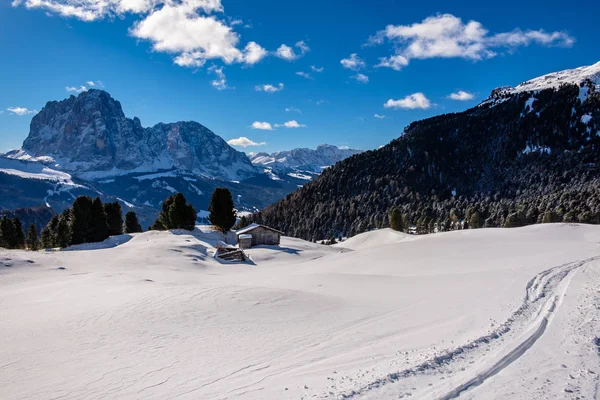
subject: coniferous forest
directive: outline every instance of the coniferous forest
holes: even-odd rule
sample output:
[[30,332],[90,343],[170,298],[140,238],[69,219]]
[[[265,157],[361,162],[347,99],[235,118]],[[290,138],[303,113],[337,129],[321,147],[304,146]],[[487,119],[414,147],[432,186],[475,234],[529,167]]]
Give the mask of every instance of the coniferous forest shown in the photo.
[[[498,93],[479,106],[460,113],[447,114],[412,123],[399,138],[379,149],[353,156],[327,169],[317,178],[283,200],[253,215],[250,220],[278,228],[290,235],[313,241],[344,236],[352,236],[372,229],[390,226],[390,213],[396,227],[407,232],[424,233],[470,228],[497,227],[514,227],[547,222],[567,222],[600,223],[599,128],[594,121],[600,120],[600,93],[590,80],[580,85],[566,84],[559,88],[505,95]],[[590,92],[582,103],[580,96],[582,87]]]

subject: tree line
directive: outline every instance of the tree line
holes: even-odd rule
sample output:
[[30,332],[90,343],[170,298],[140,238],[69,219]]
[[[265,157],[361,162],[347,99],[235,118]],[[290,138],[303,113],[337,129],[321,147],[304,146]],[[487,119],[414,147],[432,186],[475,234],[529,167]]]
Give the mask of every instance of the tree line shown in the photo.
[[[34,224],[30,225],[27,236],[24,235],[22,224],[19,218],[10,218],[6,216],[0,218],[0,247],[11,249],[24,249],[37,250],[41,248],[63,248],[73,245],[101,242],[112,236],[132,233],[143,232],[135,212],[131,211],[127,212],[124,219],[121,206],[118,201],[103,203],[99,197],[80,196],[76,198],[71,207],[54,216],[42,230],[39,238]],[[194,230],[197,219],[197,213],[193,205],[188,202],[182,192],[168,197],[162,204],[160,212],[156,220],[148,229],[161,231],[176,229]],[[236,213],[231,193],[227,188],[216,188],[209,204],[209,219],[216,229],[222,232],[226,232],[231,229],[236,222]]]

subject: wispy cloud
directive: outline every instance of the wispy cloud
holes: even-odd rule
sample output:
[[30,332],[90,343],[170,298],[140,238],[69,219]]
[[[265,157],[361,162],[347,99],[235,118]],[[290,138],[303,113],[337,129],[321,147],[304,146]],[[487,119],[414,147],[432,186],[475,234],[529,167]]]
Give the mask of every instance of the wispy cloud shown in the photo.
[[407,109],[427,109],[431,107],[431,102],[422,92],[418,92],[413,94],[409,95],[402,99],[395,100],[390,98],[384,105],[385,108],[389,108],[396,109],[400,108]]
[[302,112],[301,110],[297,108],[292,106],[293,107],[289,107],[285,108],[285,111],[288,112],[296,112],[301,114]]
[[386,117],[385,115],[375,114],[374,113],[374,117],[378,119],[385,119]]
[[447,97],[453,100],[462,101],[472,100],[474,98],[474,94],[461,90],[457,91],[459,92],[452,93]]
[[306,79],[313,79],[313,77],[309,74],[305,72],[296,72],[296,75],[300,76]]
[[88,89],[86,86],[82,85],[79,87],[70,87],[68,86],[65,88],[67,92],[72,92],[81,93],[87,91]]
[[21,116],[29,114],[32,114],[38,112],[35,110],[31,110],[27,108],[23,107],[10,107],[6,109],[8,110],[7,111],[13,114]]
[[519,47],[524,47],[535,44],[543,46],[570,47],[574,44],[575,39],[564,31],[547,32],[543,30],[524,30],[517,28],[509,32],[492,34],[479,22],[471,20],[465,23],[459,18],[450,14],[438,14],[427,18],[421,22],[410,25],[390,25],[369,38],[369,44],[374,45],[381,44],[388,40],[393,44],[395,52],[392,56],[386,57],[380,59],[379,67],[387,67],[398,70],[408,65],[411,59],[450,58],[462,58],[477,61],[494,57],[503,49],[511,51]]
[[358,82],[365,84],[369,82],[369,78],[367,75],[360,73],[357,74],[350,77]]
[[340,62],[344,68],[352,70],[357,71],[366,67],[366,63],[355,53],[352,53],[349,57],[341,60]]
[[311,65],[311,70],[314,72],[320,73],[324,71],[324,67],[317,67],[313,65]]
[[226,142],[230,145],[244,148],[254,146],[262,146],[268,144],[265,142],[256,142],[246,137],[242,137],[231,139]]
[[310,51],[309,46],[303,41],[299,41],[293,46],[299,50],[297,54],[294,49],[295,48],[283,44],[279,47],[275,53],[276,56],[280,58],[285,60],[290,61],[296,60],[300,58]]
[[255,86],[255,90],[258,91],[263,91],[269,93],[273,93],[281,91],[284,89],[284,83],[280,83],[276,86],[270,84],[258,85]]
[[227,81],[226,75],[223,71],[224,67],[218,67],[214,65],[210,67],[209,66],[208,71],[216,75],[216,79],[211,81],[211,85],[216,89],[220,91],[223,90],[228,89],[232,89],[232,88],[228,86]]

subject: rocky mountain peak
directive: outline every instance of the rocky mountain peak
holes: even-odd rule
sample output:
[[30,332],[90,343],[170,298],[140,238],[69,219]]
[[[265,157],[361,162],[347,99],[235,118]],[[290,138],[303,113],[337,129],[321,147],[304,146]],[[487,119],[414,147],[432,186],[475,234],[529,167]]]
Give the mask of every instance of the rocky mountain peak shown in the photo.
[[219,179],[238,180],[255,175],[256,171],[247,156],[229,146],[224,140],[202,125],[193,121],[179,122],[166,124],[162,123],[144,129],[138,117],[132,119],[125,117],[120,103],[106,91],[93,89],[61,101],[50,101],[32,120],[29,134],[23,145],[22,150],[13,156],[47,160],[53,158],[56,167],[78,174],[89,176],[123,175],[132,172],[172,169]]

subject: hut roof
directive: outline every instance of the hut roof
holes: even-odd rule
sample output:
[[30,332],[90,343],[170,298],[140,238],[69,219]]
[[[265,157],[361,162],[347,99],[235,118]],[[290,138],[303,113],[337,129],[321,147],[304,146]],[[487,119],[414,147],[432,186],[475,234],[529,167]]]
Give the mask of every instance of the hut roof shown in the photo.
[[259,227],[261,227],[275,232],[281,234],[279,235],[284,235],[284,233],[280,231],[273,228],[267,226],[254,223],[252,223],[246,227],[236,231],[236,235],[240,236],[240,235],[248,233]]

